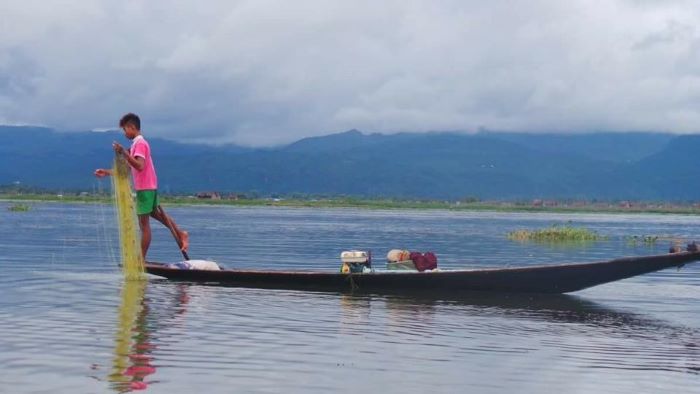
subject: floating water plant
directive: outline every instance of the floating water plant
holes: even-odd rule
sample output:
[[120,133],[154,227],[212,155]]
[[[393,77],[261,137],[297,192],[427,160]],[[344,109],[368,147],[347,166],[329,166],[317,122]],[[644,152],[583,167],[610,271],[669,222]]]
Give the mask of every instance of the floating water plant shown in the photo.
[[9,211],[16,212],[26,212],[30,210],[30,206],[27,204],[22,203],[19,203],[12,205],[7,208]]
[[658,236],[645,235],[641,236],[635,236],[630,236],[626,237],[627,243],[633,245],[644,244],[642,245],[652,246],[656,244],[656,242],[662,239]]
[[550,242],[593,241],[606,239],[606,237],[602,236],[595,232],[584,228],[575,227],[570,225],[553,225],[544,229],[530,230],[524,229],[518,230],[508,233],[508,238],[512,240],[521,241]]
[[633,246],[641,245],[648,246],[654,246],[662,242],[668,242],[672,245],[679,246],[686,241],[681,237],[669,235],[646,235],[638,236],[626,236],[625,239],[628,245]]

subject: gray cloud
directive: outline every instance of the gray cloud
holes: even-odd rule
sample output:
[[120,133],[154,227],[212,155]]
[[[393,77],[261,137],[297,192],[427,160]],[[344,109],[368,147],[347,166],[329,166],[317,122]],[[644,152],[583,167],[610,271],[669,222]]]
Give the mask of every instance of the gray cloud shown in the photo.
[[88,129],[113,126],[124,111],[141,113],[148,134],[185,140],[263,145],[288,142],[302,137],[355,128],[377,132],[492,129],[527,131],[655,130],[688,133],[700,130],[700,19],[700,9],[694,1],[421,1],[208,1],[204,3],[161,1],[4,1],[0,6],[0,122],[39,124],[65,129]]

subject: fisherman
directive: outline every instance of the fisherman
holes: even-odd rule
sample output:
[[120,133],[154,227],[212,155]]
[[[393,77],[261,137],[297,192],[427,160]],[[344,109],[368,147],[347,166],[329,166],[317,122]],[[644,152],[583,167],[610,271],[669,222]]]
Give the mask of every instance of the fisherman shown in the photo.
[[[150,147],[140,130],[140,119],[136,114],[128,113],[120,119],[119,125],[122,129],[127,139],[132,140],[131,149],[126,149],[117,142],[113,142],[113,149],[118,154],[123,155],[132,170],[133,183],[136,191],[137,211],[141,233],[141,247],[144,261],[151,241],[150,216],[157,220],[170,230],[186,260],[189,243],[188,232],[179,229],[173,219],[165,213],[159,203],[157,189],[157,178],[152,159]],[[112,175],[112,169],[95,169],[94,175],[100,178]]]

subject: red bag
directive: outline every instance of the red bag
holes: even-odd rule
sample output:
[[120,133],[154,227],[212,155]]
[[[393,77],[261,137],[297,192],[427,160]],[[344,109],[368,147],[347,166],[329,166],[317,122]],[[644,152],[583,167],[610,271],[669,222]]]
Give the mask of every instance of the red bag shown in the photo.
[[431,270],[437,268],[437,259],[433,252],[427,252],[423,254],[419,252],[410,252],[410,258],[413,262],[417,270],[421,272],[427,270]]
[[438,268],[437,267],[437,259],[436,255],[432,252],[425,252],[424,255],[425,258],[428,263],[428,267],[425,269],[430,269],[430,270]]

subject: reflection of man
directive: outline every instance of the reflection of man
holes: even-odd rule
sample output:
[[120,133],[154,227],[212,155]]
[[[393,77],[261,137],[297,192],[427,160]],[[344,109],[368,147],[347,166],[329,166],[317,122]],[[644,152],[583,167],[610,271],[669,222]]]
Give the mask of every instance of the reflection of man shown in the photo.
[[115,340],[116,345],[112,373],[109,378],[115,391],[122,392],[145,389],[148,385],[144,380],[146,376],[155,373],[155,368],[151,364],[152,358],[150,354],[154,346],[149,342],[150,335],[147,324],[148,306],[144,297],[145,293],[146,281],[125,281],[122,291],[122,301],[119,311],[119,324]]
[[129,385],[130,389],[135,390],[145,389],[148,384],[144,381],[145,377],[156,372],[156,368],[150,364],[153,359],[151,354],[157,347],[150,342],[151,335],[148,329],[147,317],[149,308],[145,298],[142,299],[141,308],[136,319],[134,340],[129,358],[132,365],[123,372],[124,376],[132,377]]
[[[154,358],[153,354],[157,347],[152,341],[154,323],[148,300],[145,296],[146,281],[125,281],[122,291],[122,302],[119,309],[119,324],[115,339],[114,359],[112,373],[109,377],[113,389],[120,393],[146,389],[149,383],[146,378],[157,371],[153,363]],[[173,314],[166,319],[171,327],[172,320],[183,314],[189,301],[187,290],[188,286],[183,284],[178,284],[175,305],[169,305],[164,309]]]

